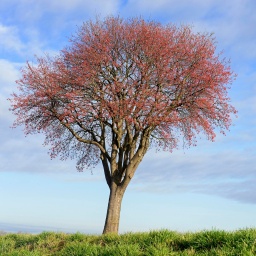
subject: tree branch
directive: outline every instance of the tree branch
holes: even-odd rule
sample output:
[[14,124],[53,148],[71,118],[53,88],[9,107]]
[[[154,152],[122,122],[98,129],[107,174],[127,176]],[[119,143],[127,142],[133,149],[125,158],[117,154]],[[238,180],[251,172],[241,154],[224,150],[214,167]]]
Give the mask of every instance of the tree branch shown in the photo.
[[101,159],[104,171],[106,181],[109,188],[110,190],[111,188],[111,179],[112,181],[110,171],[107,159],[105,155],[103,154],[101,154]]

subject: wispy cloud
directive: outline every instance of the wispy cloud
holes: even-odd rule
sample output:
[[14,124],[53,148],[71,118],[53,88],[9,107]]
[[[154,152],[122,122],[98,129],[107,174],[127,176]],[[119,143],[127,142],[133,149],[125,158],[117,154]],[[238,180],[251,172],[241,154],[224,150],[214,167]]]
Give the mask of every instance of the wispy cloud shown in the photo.
[[230,147],[230,143],[226,148],[224,141],[221,147],[216,146],[214,147],[200,145],[200,148],[188,149],[185,154],[183,151],[175,151],[171,154],[165,153],[159,153],[155,154],[151,151],[139,168],[135,178],[134,189],[147,192],[172,193],[189,192],[207,194],[212,194],[243,202],[256,204],[256,189],[254,185],[256,181],[256,152],[249,147],[247,148],[242,143],[239,149]]
[[146,17],[155,19],[156,18],[166,22],[184,23],[189,22],[194,19],[203,19],[207,14],[213,10],[216,11],[218,10],[220,5],[219,2],[221,1],[207,0],[203,1],[197,0],[188,1],[184,0],[177,1],[171,0],[161,0],[157,1],[151,0],[143,0],[139,1],[133,0],[128,0],[123,10],[125,16],[125,11],[129,14],[146,16]]
[[[33,25],[33,23],[39,24],[37,23],[47,17],[51,19],[51,21],[56,20],[60,20],[67,22],[67,17],[70,17],[69,21],[75,20],[79,20],[83,16],[84,19],[100,14],[104,16],[107,15],[117,13],[119,5],[119,0],[113,0],[109,1],[101,0],[94,1],[86,0],[75,0],[71,1],[67,0],[60,1],[52,0],[40,0],[36,1],[26,0],[14,0],[10,3],[9,1],[1,1],[0,8],[8,10],[12,5],[12,15],[17,19],[25,24]],[[51,26],[51,30],[53,29]]]

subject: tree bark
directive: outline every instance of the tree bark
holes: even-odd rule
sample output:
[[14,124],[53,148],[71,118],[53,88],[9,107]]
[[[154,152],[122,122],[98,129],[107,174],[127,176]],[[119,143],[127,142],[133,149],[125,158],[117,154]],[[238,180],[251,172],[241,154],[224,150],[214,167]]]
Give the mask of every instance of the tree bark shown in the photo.
[[112,182],[110,190],[107,213],[104,227],[103,234],[112,233],[118,234],[119,226],[120,215],[121,209],[121,205],[123,197],[125,190],[126,189],[120,186],[119,186],[114,182]]

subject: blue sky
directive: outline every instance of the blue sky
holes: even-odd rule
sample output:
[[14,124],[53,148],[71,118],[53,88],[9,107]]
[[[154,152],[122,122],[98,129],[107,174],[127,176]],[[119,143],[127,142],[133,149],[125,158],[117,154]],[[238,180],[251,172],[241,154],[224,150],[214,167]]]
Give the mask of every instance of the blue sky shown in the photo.
[[108,190],[101,167],[79,173],[75,167],[75,162],[69,161],[62,162],[58,159],[50,160],[47,147],[43,147],[44,137],[40,135],[25,137],[21,128],[10,129],[15,117],[8,111],[9,105],[7,99],[16,88],[15,80],[20,76],[19,70],[27,60],[33,61],[35,54],[40,56],[46,53],[55,54],[68,44],[68,39],[83,22],[98,15],[103,18],[108,15],[119,15],[125,18],[137,16],[158,21],[164,24],[171,22],[177,24],[190,24],[196,32],[214,32],[218,43],[218,51],[224,50],[224,57],[230,58],[232,68],[238,76],[229,93],[233,104],[238,110],[238,118],[234,118],[234,124],[226,136],[218,134],[215,142],[209,142],[203,137],[198,139],[197,147],[186,149],[180,148],[172,153],[149,151],[137,171],[124,196],[121,214],[120,232],[137,231],[145,231],[164,228],[181,231],[192,231],[215,228],[229,230],[256,226],[256,67],[256,2],[252,0],[178,0],[94,0],[1,0],[0,5],[0,187],[0,230],[18,232],[16,231],[39,232],[47,230],[71,232],[102,233],[107,206]]

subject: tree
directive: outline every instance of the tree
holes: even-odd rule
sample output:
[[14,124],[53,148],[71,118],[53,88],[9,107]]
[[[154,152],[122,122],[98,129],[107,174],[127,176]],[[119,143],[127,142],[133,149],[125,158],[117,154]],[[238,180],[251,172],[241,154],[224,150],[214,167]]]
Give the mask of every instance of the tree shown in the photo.
[[85,23],[71,39],[70,46],[62,50],[58,56],[52,57],[48,56],[37,58],[37,65],[27,64],[22,71],[22,78],[17,82],[19,86],[19,94],[12,94],[12,112],[18,116],[13,126],[24,125],[26,134],[41,132],[46,135],[45,143],[51,145],[51,157],[76,158],[79,171],[102,162],[106,182],[110,190],[106,219],[103,233],[118,233],[121,204],[124,193],[136,170],[149,148],[154,146],[160,149],[171,150],[177,146],[178,138],[182,137],[187,145],[194,145],[198,132],[204,132],[208,139],[214,140],[216,127],[223,133],[231,124],[231,115],[236,113],[227,95],[227,85],[232,83],[235,76],[230,68],[229,62],[216,53],[216,44],[212,35],[196,33],[188,26],[163,25],[153,21],[147,22],[142,19],[123,20],[119,17],[108,17],[102,21],[98,20]]

